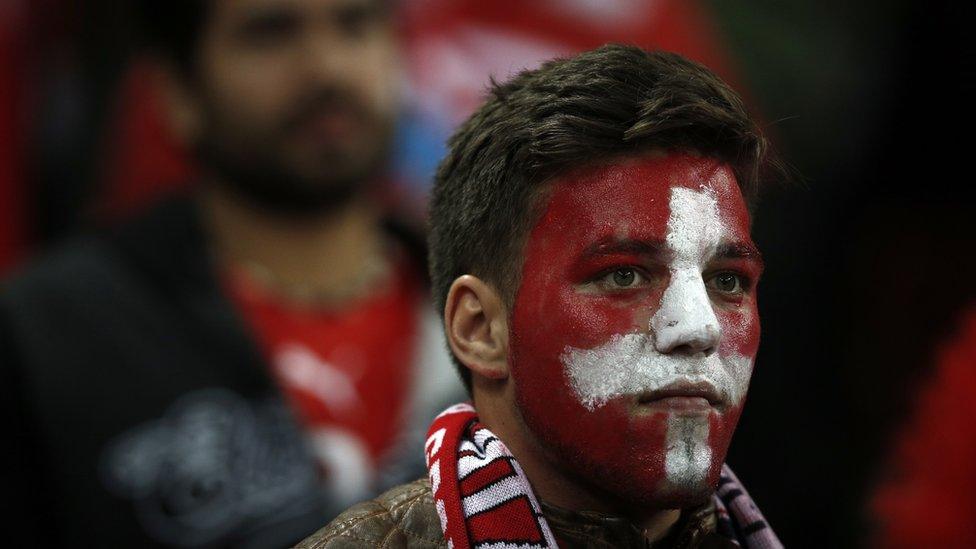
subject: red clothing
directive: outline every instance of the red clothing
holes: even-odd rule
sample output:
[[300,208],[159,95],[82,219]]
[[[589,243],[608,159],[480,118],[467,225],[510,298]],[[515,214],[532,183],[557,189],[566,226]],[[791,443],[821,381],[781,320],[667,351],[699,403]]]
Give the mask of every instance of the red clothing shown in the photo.
[[[325,470],[341,468],[346,476],[346,467],[357,467],[369,479],[376,464],[395,443],[405,415],[411,382],[411,365],[417,344],[418,310],[423,295],[421,283],[413,269],[402,262],[396,265],[387,287],[339,310],[316,309],[285,302],[265,291],[242,272],[228,277],[229,294],[254,332],[269,362],[273,375],[287,396],[297,415],[308,431]],[[345,463],[359,459],[368,463]],[[335,455],[341,448],[342,456]]]
[[24,121],[28,119],[21,114],[26,104],[25,85],[26,59],[29,47],[25,30],[27,20],[26,3],[15,1],[0,6],[0,221],[0,275],[15,264],[25,254],[28,234],[28,215],[30,210],[26,195],[25,172],[26,134]]
[[405,2],[402,9],[407,74],[417,102],[425,109],[446,117],[452,126],[467,117],[481,103],[490,75],[502,82],[520,69],[536,67],[544,60],[557,56],[567,56],[612,42],[669,50],[705,64],[728,81],[735,83],[734,71],[716,32],[709,9],[698,0],[603,0],[599,2],[572,0],[526,2],[518,0],[426,0],[422,2]]
[[934,378],[917,401],[915,413],[896,450],[893,474],[878,491],[872,503],[874,513],[880,524],[875,546],[887,548],[934,547],[976,547],[976,438],[976,311],[974,307],[969,312],[955,338],[941,349]]

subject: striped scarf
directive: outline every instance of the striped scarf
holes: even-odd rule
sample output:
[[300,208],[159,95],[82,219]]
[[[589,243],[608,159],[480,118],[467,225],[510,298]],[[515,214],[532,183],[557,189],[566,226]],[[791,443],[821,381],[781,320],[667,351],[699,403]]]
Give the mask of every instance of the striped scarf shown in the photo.
[[[436,508],[448,547],[452,549],[517,549],[556,548],[557,544],[528,481],[517,461],[502,442],[480,423],[473,407],[468,404],[456,404],[438,415],[430,427],[425,447],[426,461]],[[732,471],[723,464],[719,487],[714,497],[718,522],[718,532],[742,547],[752,549],[775,549],[782,545]]]

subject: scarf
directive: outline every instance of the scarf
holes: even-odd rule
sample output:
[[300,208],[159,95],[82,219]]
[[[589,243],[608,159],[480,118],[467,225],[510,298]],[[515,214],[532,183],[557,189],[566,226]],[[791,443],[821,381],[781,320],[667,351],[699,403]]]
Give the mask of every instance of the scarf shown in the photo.
[[[527,478],[515,458],[498,438],[478,420],[477,413],[471,405],[464,403],[449,407],[435,418],[429,430],[425,448],[426,461],[436,509],[448,547],[452,549],[515,549],[554,548],[558,546]],[[776,549],[782,545],[732,471],[724,464],[714,499],[718,521],[718,533],[747,549]]]

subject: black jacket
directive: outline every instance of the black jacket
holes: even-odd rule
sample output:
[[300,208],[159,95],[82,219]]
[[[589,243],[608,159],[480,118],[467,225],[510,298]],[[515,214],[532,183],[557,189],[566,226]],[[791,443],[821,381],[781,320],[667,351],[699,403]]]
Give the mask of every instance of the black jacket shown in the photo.
[[187,201],[172,201],[114,233],[75,239],[5,284],[0,297],[0,425],[11,440],[0,475],[7,533],[24,533],[32,546],[62,544],[103,547],[187,546],[192,547],[277,547],[297,542],[341,509],[332,509],[318,487],[316,465],[259,352],[238,315],[220,291],[194,207]]

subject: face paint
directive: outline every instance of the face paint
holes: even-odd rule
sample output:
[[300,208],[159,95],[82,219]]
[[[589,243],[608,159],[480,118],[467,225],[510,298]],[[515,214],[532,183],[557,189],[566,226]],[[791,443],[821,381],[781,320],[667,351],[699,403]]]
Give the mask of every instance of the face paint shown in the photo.
[[754,290],[762,266],[749,235],[748,213],[730,168],[710,159],[675,153],[572,172],[552,183],[553,192],[544,214],[527,239],[522,277],[512,316],[510,360],[518,404],[524,422],[540,442],[551,462],[591,485],[626,500],[652,506],[683,506],[708,494],[715,483],[746,392],[760,333]]

